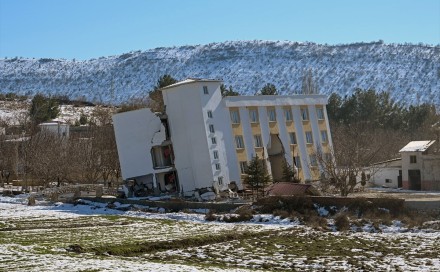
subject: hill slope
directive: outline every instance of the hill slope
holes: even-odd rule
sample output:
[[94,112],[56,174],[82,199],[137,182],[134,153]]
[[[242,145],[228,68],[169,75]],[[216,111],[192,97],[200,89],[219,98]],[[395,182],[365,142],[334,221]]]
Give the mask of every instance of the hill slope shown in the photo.
[[371,88],[381,91],[389,91],[393,98],[406,104],[416,104],[424,102],[432,102],[440,107],[440,46],[382,44],[382,42],[362,43],[332,46],[308,43],[260,41],[240,41],[208,44],[204,45],[163,48],[132,52],[121,55],[81,61],[58,59],[27,59],[17,58],[0,60],[0,93],[12,92],[20,94],[34,94],[38,92],[54,95],[66,95],[74,99],[84,99],[95,102],[120,103],[134,97],[146,95],[153,87],[160,76],[167,73],[178,79],[193,77],[222,79],[240,93],[252,95],[267,83],[273,83],[283,95],[301,91],[302,77],[307,69],[312,69],[321,93],[328,94],[335,92],[341,95],[349,94],[357,87],[365,89]]

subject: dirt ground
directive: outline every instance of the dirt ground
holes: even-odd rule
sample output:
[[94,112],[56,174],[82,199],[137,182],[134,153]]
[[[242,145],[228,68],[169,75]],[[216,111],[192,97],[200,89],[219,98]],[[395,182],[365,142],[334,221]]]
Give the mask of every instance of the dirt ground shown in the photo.
[[440,201],[440,192],[428,191],[421,191],[405,190],[386,188],[367,188],[362,192],[353,194],[353,196],[374,197],[382,197],[401,198],[414,201],[418,200],[423,201]]
[[400,198],[405,199],[405,207],[423,211],[440,211],[440,192],[430,191],[417,191],[396,189],[386,188],[367,188],[362,192],[356,193],[351,196],[374,197],[379,197]]

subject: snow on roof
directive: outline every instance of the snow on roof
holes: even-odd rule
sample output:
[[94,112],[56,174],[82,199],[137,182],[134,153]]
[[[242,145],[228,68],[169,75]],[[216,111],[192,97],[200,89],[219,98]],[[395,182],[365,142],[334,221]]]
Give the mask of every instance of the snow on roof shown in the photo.
[[58,125],[62,126],[67,125],[67,124],[59,122],[45,122],[38,125],[41,126],[58,126]]
[[22,142],[30,140],[31,137],[18,137],[20,138],[15,138],[6,140],[6,142]]
[[409,143],[398,152],[423,152],[427,150],[435,141],[436,140],[428,140],[426,141],[413,141]]
[[222,80],[215,79],[211,79],[193,78],[188,78],[188,79],[181,81],[178,82],[168,86],[161,88],[161,90],[162,90],[166,89],[171,88],[182,85],[197,82],[222,82]]

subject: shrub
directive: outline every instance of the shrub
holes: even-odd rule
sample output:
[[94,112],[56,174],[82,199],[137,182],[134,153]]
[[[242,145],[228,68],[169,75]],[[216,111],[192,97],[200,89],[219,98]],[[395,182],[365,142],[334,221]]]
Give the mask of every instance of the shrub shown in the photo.
[[335,218],[335,225],[337,229],[337,230],[341,231],[345,231],[349,229],[350,227],[350,222],[346,214],[342,213],[339,213]]
[[271,213],[275,210],[285,210],[289,212],[295,211],[299,212],[303,214],[308,210],[313,210],[313,204],[312,200],[308,197],[300,196],[293,196],[291,197],[268,197],[260,199],[255,203],[260,207],[260,212],[265,213]]
[[217,216],[213,213],[216,211],[212,210],[208,210],[210,211],[205,215],[205,220],[208,221],[213,221],[217,220]]
[[239,222],[246,221],[248,221],[252,219],[253,217],[253,213],[252,209],[248,208],[250,209],[242,209],[238,211],[238,218]]
[[308,214],[303,217],[303,220],[306,225],[318,230],[327,230],[327,219],[319,216],[315,214]]
[[289,213],[288,211],[282,210],[274,210],[273,213],[274,216],[278,216],[282,219],[288,218],[290,214]]

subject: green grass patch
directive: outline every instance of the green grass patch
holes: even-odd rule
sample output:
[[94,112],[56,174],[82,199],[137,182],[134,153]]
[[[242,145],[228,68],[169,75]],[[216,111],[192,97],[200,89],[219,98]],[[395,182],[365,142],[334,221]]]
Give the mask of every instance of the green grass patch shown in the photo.
[[149,253],[153,253],[158,251],[171,250],[192,247],[197,247],[219,243],[222,243],[228,241],[244,239],[268,234],[274,231],[267,231],[263,233],[243,232],[244,233],[231,232],[214,235],[206,235],[168,241],[164,241],[160,242],[156,241],[149,242],[129,243],[125,243],[117,246],[111,245],[107,245],[86,249],[87,252],[92,252],[98,254],[106,254],[122,256],[135,256]]

